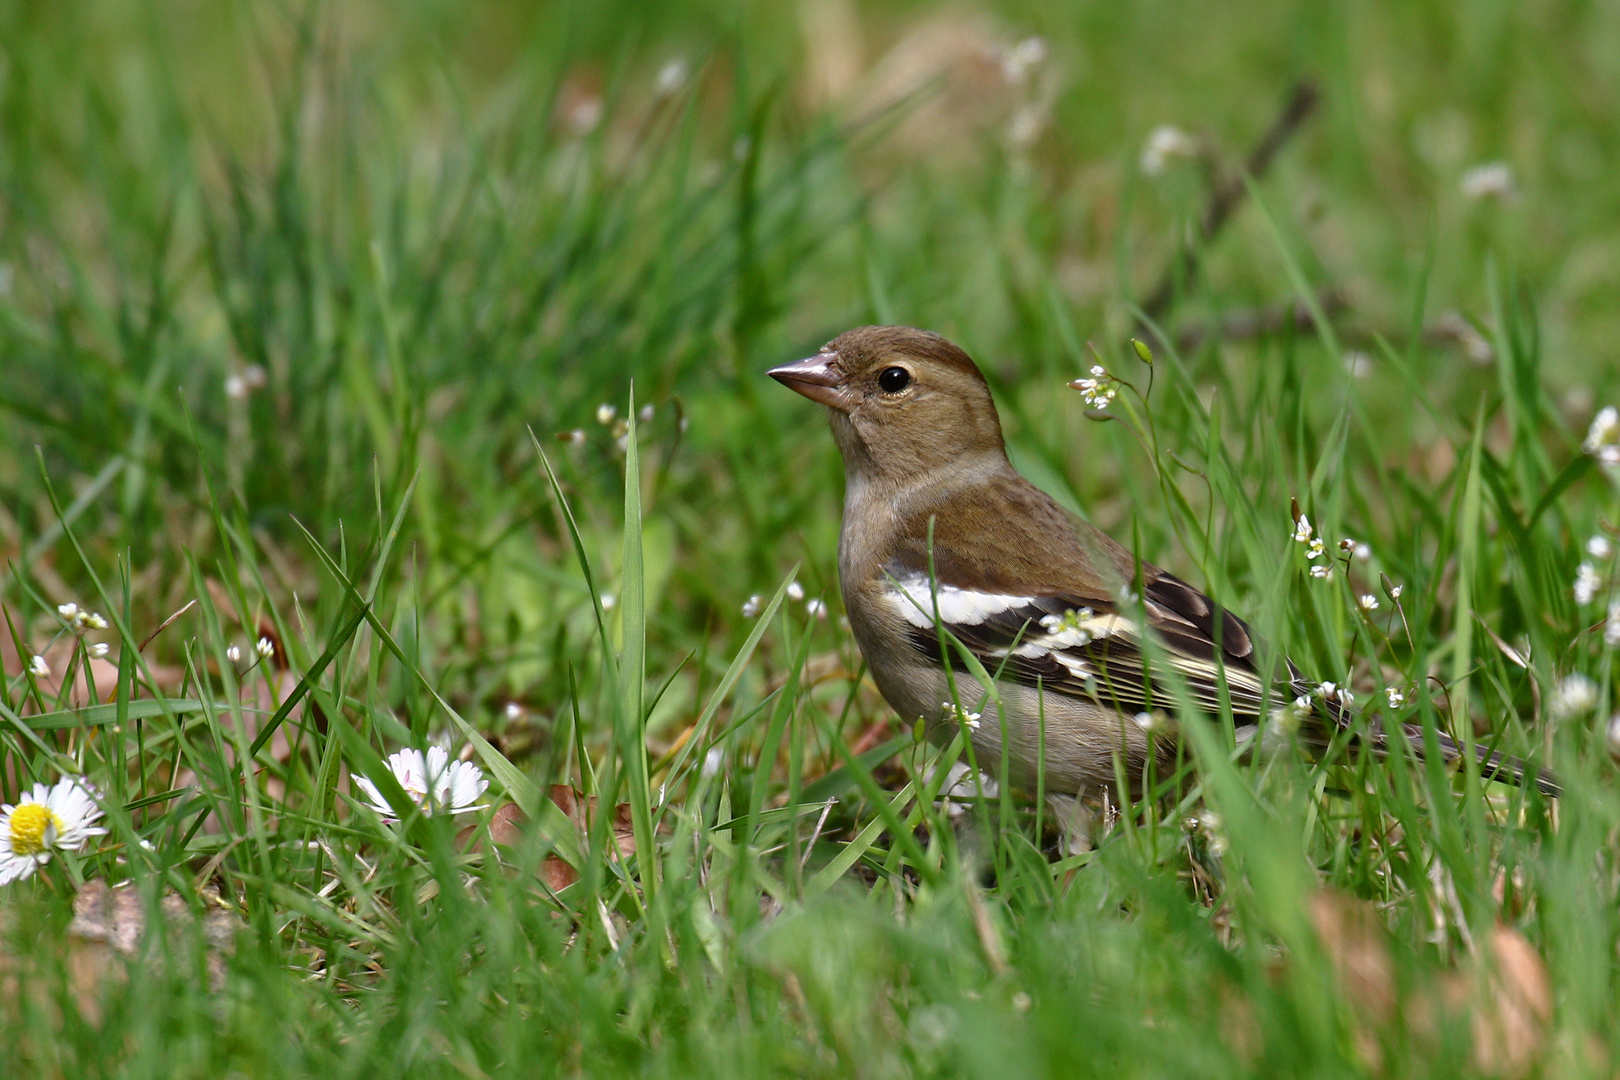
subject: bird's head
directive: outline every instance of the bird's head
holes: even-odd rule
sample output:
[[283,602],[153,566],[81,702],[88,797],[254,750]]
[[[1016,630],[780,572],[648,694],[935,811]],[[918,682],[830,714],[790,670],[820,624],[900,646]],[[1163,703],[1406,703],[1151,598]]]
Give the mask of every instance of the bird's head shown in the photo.
[[937,334],[908,327],[867,325],[844,332],[811,357],[771,369],[768,374],[790,388],[826,406],[848,473],[870,479],[889,477],[906,484],[942,466],[967,463],[985,456],[1004,457],[1004,445],[995,406],[983,375],[965,352]]

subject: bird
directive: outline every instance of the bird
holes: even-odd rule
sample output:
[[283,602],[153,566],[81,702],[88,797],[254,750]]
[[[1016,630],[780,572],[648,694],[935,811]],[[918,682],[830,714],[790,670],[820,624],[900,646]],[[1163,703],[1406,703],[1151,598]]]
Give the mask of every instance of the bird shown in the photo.
[[[1239,737],[1279,730],[1271,721],[1290,718],[1306,747],[1325,748],[1336,732],[1353,730],[1352,696],[1332,683],[1313,682],[1287,657],[1274,679],[1249,624],[1185,581],[1140,558],[1088,522],[1073,517],[1010,464],[992,392],[978,366],[962,349],[934,332],[903,326],[862,326],[843,332],[810,357],[771,368],[767,375],[825,408],[844,465],[845,493],[838,551],[839,580],[849,627],[879,692],[905,723],[921,721],[932,740],[944,743],[966,726],[978,768],[1021,789],[1074,798],[1118,796],[1116,762],[1137,797],[1151,764],[1166,777],[1180,752],[1170,715],[1183,700],[1214,716],[1228,702]],[[1482,776],[1558,794],[1556,776],[1482,746],[1476,748]],[[1426,748],[1423,728],[1403,724],[1400,732],[1421,758]],[[1437,733],[1443,758],[1456,762],[1464,750],[1445,733]],[[1372,725],[1373,750],[1388,753],[1388,736]]]

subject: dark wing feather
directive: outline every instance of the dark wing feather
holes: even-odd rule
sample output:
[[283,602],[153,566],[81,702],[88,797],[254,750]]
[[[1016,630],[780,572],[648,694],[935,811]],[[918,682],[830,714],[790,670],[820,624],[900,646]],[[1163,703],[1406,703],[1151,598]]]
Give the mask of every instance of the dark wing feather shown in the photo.
[[[994,613],[975,623],[945,626],[992,675],[1093,701],[1129,714],[1168,706],[1175,700],[1170,688],[1152,676],[1153,663],[1168,663],[1179,673],[1193,702],[1213,714],[1221,708],[1223,682],[1236,717],[1256,720],[1267,704],[1264,686],[1248,654],[1253,650],[1246,626],[1228,614],[1222,626],[1223,639],[1241,642],[1242,653],[1215,644],[1189,617],[1160,617],[1157,602],[1148,602],[1149,623],[1160,648],[1144,653],[1138,624],[1102,600],[1060,596],[1030,598],[1029,603]],[[912,646],[932,659],[942,656],[934,627],[910,627]],[[946,658],[961,671],[967,666],[952,649]],[[1196,614],[1186,595],[1177,594],[1172,599]],[[1213,608],[1205,601],[1204,619],[1209,620]]]
[[[1238,724],[1259,724],[1269,709],[1292,698],[1309,699],[1311,719],[1299,733],[1309,744],[1324,748],[1335,731],[1349,728],[1353,715],[1343,700],[1323,693],[1288,660],[1286,683],[1269,687],[1255,665],[1255,641],[1247,624],[1178,578],[1157,571],[1144,585],[1143,608],[1157,647],[1144,653],[1139,626],[1107,600],[1066,595],[1040,596],[984,615],[976,621],[944,625],[992,676],[1091,701],[1129,715],[1173,705],[1175,694],[1153,674],[1153,663],[1170,664],[1179,675],[1192,702],[1212,715],[1220,713],[1224,695]],[[1475,748],[1482,776],[1522,786],[1532,783],[1545,794],[1558,796],[1560,788],[1555,774],[1482,746]],[[908,626],[912,647],[932,660],[942,657],[940,642],[933,626]],[[1375,726],[1366,734],[1373,753],[1388,753],[1390,736]],[[1464,751],[1451,737],[1439,732],[1439,747],[1446,761],[1456,761]],[[1400,733],[1421,757],[1425,752],[1422,729],[1406,724]],[[952,646],[943,655],[957,671],[969,668]],[[1106,631],[1088,635],[1074,633],[1080,624]],[[913,601],[927,605],[927,595],[912,593]]]

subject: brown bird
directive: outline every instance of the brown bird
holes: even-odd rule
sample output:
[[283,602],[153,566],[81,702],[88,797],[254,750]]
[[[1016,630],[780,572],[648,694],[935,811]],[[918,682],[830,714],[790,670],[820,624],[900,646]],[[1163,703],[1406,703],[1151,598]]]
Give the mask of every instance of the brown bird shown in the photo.
[[[1213,716],[1227,698],[1242,738],[1260,734],[1273,714],[1291,715],[1305,743],[1321,747],[1349,718],[1346,694],[1305,679],[1290,660],[1275,686],[1260,669],[1250,627],[1186,582],[1142,560],[1091,525],[1074,519],[1014,469],[1008,459],[992,394],[978,367],[961,349],[934,333],[906,327],[876,326],[850,329],[809,358],[774,368],[767,374],[826,408],[847,475],[839,554],[840,583],[850,625],[879,690],[904,721],[924,720],[934,738],[947,740],[966,722],[980,768],[996,774],[1005,742],[1007,774],[1015,785],[1034,790],[1043,761],[1045,790],[1075,796],[1112,789],[1118,754],[1133,788],[1139,785],[1150,756],[1169,767],[1176,744],[1155,717],[1174,710],[1180,693]],[[1559,791],[1552,775],[1480,747],[1481,774],[1516,784],[1530,777],[1549,795]],[[991,677],[1002,703],[998,714],[963,652]],[[1407,725],[1401,731],[1421,756],[1423,730]],[[1458,745],[1442,734],[1439,745],[1449,761],[1461,755]],[[1374,749],[1384,750],[1384,735],[1373,733]]]

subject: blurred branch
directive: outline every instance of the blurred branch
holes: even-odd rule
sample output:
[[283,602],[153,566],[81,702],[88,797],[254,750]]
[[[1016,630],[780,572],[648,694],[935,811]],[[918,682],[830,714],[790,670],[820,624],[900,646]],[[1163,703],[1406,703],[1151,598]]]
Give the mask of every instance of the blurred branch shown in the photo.
[[[1159,322],[1178,296],[1198,274],[1203,252],[1220,233],[1246,198],[1250,181],[1258,182],[1269,170],[1277,155],[1295,135],[1314,111],[1320,100],[1319,90],[1313,81],[1306,78],[1293,87],[1278,116],[1249,154],[1242,170],[1217,183],[1211,193],[1197,234],[1175,257],[1141,307],[1147,323]],[[1145,324],[1139,330],[1150,332]]]
[[[1247,341],[1286,331],[1309,331],[1314,323],[1309,305],[1297,301],[1237,310],[1221,318],[1188,325],[1173,335],[1176,348],[1183,353],[1192,353],[1210,341]],[[1495,356],[1488,338],[1456,311],[1447,311],[1420,328],[1416,342],[1427,348],[1457,350],[1474,364],[1490,364]],[[1410,332],[1351,319],[1336,327],[1342,344],[1351,349],[1375,349],[1380,341],[1400,341]],[[1348,298],[1340,287],[1328,286],[1317,291],[1315,299],[1322,313],[1337,322],[1336,317],[1351,310]]]
[[[1312,316],[1309,308],[1302,300],[1237,311],[1221,319],[1191,325],[1173,335],[1178,351],[1192,352],[1209,340],[1248,340],[1273,334],[1286,328],[1303,330],[1312,327]],[[1322,312],[1330,317],[1346,309],[1348,301],[1338,288],[1330,287],[1317,292],[1317,301]]]

